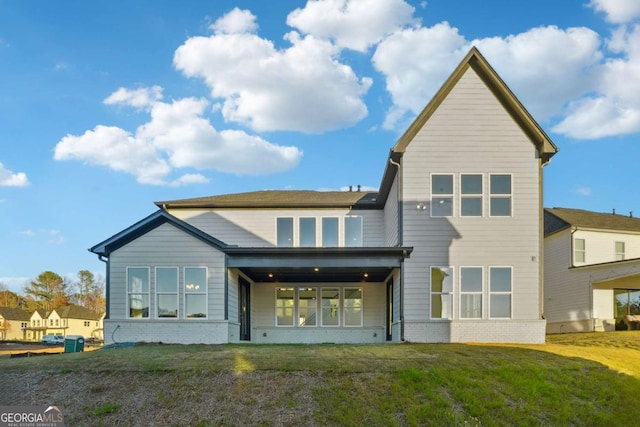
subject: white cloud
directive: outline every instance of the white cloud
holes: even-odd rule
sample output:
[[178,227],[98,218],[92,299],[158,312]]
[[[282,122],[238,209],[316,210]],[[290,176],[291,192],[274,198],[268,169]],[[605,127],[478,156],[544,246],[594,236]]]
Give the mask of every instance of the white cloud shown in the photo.
[[575,190],[576,194],[583,196],[590,196],[592,193],[592,189],[588,187],[579,187]]
[[298,29],[302,32],[323,39],[331,40],[339,47],[364,52],[372,45],[378,42],[385,36],[406,25],[417,23],[413,16],[414,8],[403,0],[309,0],[304,8],[297,8],[287,16],[287,24]]
[[[175,51],[173,65],[186,76],[203,79],[210,89],[212,98],[222,99],[220,110],[225,120],[239,123],[258,131],[288,130],[309,133],[317,133],[352,126],[367,115],[367,108],[362,99],[373,82],[368,78],[359,78],[349,66],[340,62],[338,58],[340,50],[330,42],[311,36],[302,37],[294,31],[284,37],[292,45],[285,49],[276,49],[271,41],[259,37],[250,31],[252,26],[235,25],[234,32],[244,28],[245,32],[224,33],[220,32],[208,37],[191,37]],[[228,15],[215,22],[227,22]]]
[[20,234],[30,237],[36,236],[35,235],[36,233],[34,231],[30,230],[23,230],[25,231],[21,231]]
[[4,167],[5,166],[0,162],[0,186],[8,186],[21,187],[30,185],[27,175],[23,172],[15,173],[8,169]]
[[209,28],[217,34],[251,33],[255,33],[258,28],[256,21],[256,17],[248,10],[242,10],[236,7],[228,13],[214,22]]
[[99,125],[80,136],[68,135],[56,144],[54,156],[55,160],[80,160],[93,165],[99,165],[134,175],[139,183],[143,184],[176,186],[205,183],[209,180],[201,174],[187,173],[176,179],[169,178],[176,169],[191,168],[202,170],[215,170],[243,175],[258,175],[284,171],[296,166],[303,154],[295,147],[280,146],[241,131],[226,131],[218,132],[204,116],[209,103],[205,99],[185,98],[166,103],[159,100],[163,88],[155,87],[131,91],[121,88],[104,101],[108,104],[120,104],[147,109],[152,118],[132,133],[120,128]]
[[599,12],[605,13],[607,21],[618,24],[630,22],[640,17],[640,2],[636,0],[591,0],[588,6]]

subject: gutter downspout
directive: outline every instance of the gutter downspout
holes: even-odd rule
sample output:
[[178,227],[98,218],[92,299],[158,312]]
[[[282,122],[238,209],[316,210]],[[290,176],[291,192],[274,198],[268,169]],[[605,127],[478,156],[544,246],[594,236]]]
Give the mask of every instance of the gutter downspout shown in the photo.
[[109,319],[110,309],[110,300],[109,296],[110,290],[110,259],[102,255],[98,255],[98,258],[100,261],[105,263],[106,274],[105,283],[105,309],[106,311],[104,319]]
[[[398,211],[398,245],[402,247],[403,245],[403,220],[402,177],[402,171],[401,164],[395,161],[389,156],[389,163],[397,167],[398,169],[397,207]],[[403,293],[404,285],[404,257],[401,262],[399,296],[400,341],[405,342],[404,327],[404,291]]]

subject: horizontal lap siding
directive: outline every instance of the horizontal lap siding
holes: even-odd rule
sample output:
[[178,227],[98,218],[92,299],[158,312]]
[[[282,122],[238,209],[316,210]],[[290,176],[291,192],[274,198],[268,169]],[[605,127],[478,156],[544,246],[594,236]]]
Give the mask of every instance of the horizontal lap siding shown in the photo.
[[384,208],[384,228],[385,246],[394,246],[399,243],[398,230],[398,223],[399,219],[398,210],[398,177],[396,174]]
[[[405,318],[409,321],[424,321],[429,319],[429,266],[455,266],[456,282],[460,266],[484,266],[486,279],[488,266],[513,266],[513,319],[538,319],[539,315],[540,220],[539,177],[539,165],[535,147],[471,68],[469,69],[409,145],[403,158],[403,227],[404,245],[415,247],[411,257],[405,261]],[[483,173],[484,216],[480,218],[459,218],[460,173]],[[430,173],[454,174],[454,217],[430,218]],[[489,218],[488,213],[489,173],[512,174],[512,218]],[[426,205],[426,210],[415,209],[420,202]],[[454,301],[457,313],[458,295],[456,290]],[[485,279],[485,290],[489,284]]]
[[[294,226],[295,233],[294,238],[298,242],[297,218],[304,217],[316,217],[317,237],[321,238],[321,217],[338,217],[342,218],[347,215],[363,216],[363,246],[382,246],[384,242],[384,218],[382,210],[317,209],[221,209],[213,210],[175,209],[170,213],[218,239],[228,244],[250,247],[257,247],[274,246],[276,242],[276,218],[281,217],[295,217]],[[341,219],[340,232],[342,236],[344,223]]]
[[199,267],[208,267],[208,320],[224,320],[225,257],[223,253],[169,224],[164,224],[113,252],[110,257],[110,319],[127,319],[126,306],[127,291],[126,280],[126,267],[150,267],[150,285],[151,319],[155,318],[156,312],[154,297],[154,270],[155,266],[179,267],[179,312],[183,312],[184,303],[183,284],[183,267],[188,266]]
[[574,239],[585,239],[585,263],[576,263],[576,265],[583,265],[594,264],[615,261],[615,242],[625,242],[625,259],[640,258],[640,235],[628,233],[619,233],[603,231],[587,231],[578,229],[573,235]]

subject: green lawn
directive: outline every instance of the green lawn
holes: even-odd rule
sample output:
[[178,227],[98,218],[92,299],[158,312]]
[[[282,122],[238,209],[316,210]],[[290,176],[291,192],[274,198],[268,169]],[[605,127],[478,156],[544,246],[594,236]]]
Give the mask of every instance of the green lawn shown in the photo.
[[640,331],[612,333],[580,334],[548,336],[548,344],[539,346],[436,344],[368,345],[233,345],[211,346],[145,345],[128,348],[22,359],[0,358],[0,406],[26,404],[59,405],[69,425],[251,425],[440,426],[444,425],[469,426],[636,426],[640,415]]

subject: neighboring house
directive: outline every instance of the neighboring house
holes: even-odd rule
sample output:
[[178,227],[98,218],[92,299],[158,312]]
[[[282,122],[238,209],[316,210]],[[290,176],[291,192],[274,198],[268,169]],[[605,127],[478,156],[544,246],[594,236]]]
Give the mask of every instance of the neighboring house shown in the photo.
[[640,315],[640,219],[627,215],[599,213],[576,209],[554,208],[545,210],[545,233],[544,312],[549,333],[589,331],[607,331],[617,329],[625,329],[632,325],[628,316]]
[[30,319],[30,314],[19,308],[0,307],[0,341],[13,340],[26,340],[26,329],[28,326]]
[[104,315],[97,314],[91,310],[80,306],[70,305],[57,308],[51,311],[39,309],[33,312],[30,317],[30,320],[26,328],[26,339],[36,341],[40,341],[44,335],[48,334],[65,336],[70,335],[81,335],[87,338],[103,339],[103,321]]
[[557,148],[474,47],[389,152],[379,192],[261,191],[155,203],[161,209],[90,249],[107,263],[107,317],[104,322],[106,342],[137,341],[185,343],[250,342],[254,343],[391,342],[544,342],[545,322],[542,318],[542,168],[556,152]]

